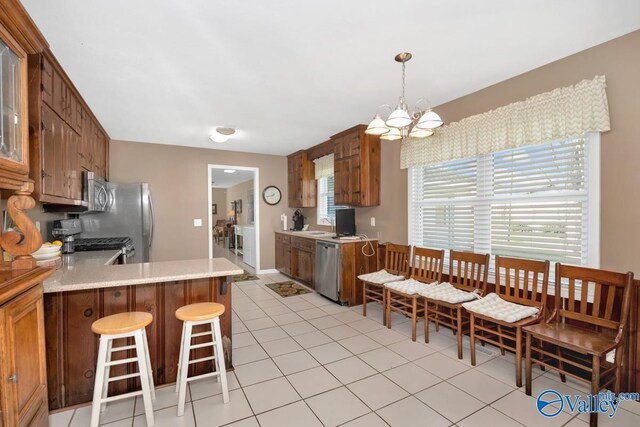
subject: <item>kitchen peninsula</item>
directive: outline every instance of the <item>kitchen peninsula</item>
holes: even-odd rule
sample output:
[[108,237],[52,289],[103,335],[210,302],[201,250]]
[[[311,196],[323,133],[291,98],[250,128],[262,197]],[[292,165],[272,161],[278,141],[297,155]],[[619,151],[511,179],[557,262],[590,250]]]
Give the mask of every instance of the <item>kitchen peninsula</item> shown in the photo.
[[[91,402],[98,347],[98,336],[91,331],[91,324],[101,317],[125,311],[144,311],[153,314],[154,320],[147,330],[155,384],[160,385],[175,382],[181,338],[182,324],[174,315],[176,309],[185,305],[200,302],[216,302],[224,305],[226,310],[221,319],[225,362],[228,369],[232,369],[231,321],[231,277],[244,271],[226,259],[222,258],[112,265],[119,255],[118,251],[82,252],[65,258],[63,267],[43,282],[44,292],[47,365],[50,410]],[[111,384],[110,394],[120,394],[139,388],[138,379],[130,378]],[[113,376],[126,375],[136,370],[132,364],[115,367]],[[209,363],[192,365],[190,376],[211,370]],[[197,358],[210,356],[210,348],[195,350]],[[120,357],[132,357],[123,350]],[[207,341],[207,336],[195,339]]]

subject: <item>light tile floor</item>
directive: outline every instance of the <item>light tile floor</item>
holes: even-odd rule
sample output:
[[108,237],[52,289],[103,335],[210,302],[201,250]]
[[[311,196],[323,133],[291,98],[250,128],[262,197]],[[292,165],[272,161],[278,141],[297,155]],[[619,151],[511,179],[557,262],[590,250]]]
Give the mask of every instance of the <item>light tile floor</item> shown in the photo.
[[[222,404],[220,385],[214,379],[190,383],[184,417],[176,417],[177,395],[172,387],[158,388],[155,409],[156,426],[260,426],[264,427],[309,426],[474,426],[587,426],[589,417],[575,415],[566,410],[554,419],[544,419],[536,412],[534,399],[515,387],[514,356],[508,353],[503,357],[494,347],[478,347],[478,366],[470,366],[468,339],[465,339],[464,360],[458,361],[455,338],[448,329],[430,331],[430,343],[425,345],[422,321],[418,326],[418,342],[410,341],[410,324],[406,318],[394,316],[392,330],[381,326],[382,308],[376,304],[369,305],[367,319],[362,317],[361,307],[342,307],[314,293],[282,298],[267,288],[264,284],[290,279],[276,274],[261,276],[259,280],[236,283],[233,287],[233,355],[235,371],[229,372],[230,404]],[[103,415],[102,422],[109,427],[146,426],[142,401],[138,398],[111,404]],[[533,395],[551,387],[563,393],[580,394],[587,390],[584,384],[570,380],[563,384],[555,373],[534,369]],[[50,415],[51,427],[89,426],[90,406]],[[600,417],[600,426],[640,426],[640,404],[632,403],[620,409],[614,418]]]

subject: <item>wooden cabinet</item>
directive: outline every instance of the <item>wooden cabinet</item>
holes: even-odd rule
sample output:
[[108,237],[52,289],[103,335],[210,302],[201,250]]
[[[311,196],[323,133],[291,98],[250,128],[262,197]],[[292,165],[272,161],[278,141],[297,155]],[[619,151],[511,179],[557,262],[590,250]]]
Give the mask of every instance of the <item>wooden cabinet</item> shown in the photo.
[[379,137],[365,134],[366,126],[360,125],[332,137],[334,141],[334,188],[335,196],[334,201],[336,205],[359,206],[376,206],[380,204],[380,142]]
[[293,208],[316,207],[316,192],[315,169],[313,162],[305,151],[300,151],[288,156],[288,203],[289,207]]
[[[362,304],[362,283],[356,276],[367,273],[377,271],[377,261],[378,241],[371,241],[371,247],[365,247],[370,243],[361,241],[352,241],[340,243],[340,265],[341,279],[340,302],[350,305]],[[309,286],[314,289],[315,255],[316,239],[294,236],[283,233],[276,233],[276,268],[282,273]]]
[[303,282],[314,289],[315,246],[315,240],[311,239],[295,237],[291,237],[291,274],[294,278]]
[[276,269],[284,274],[291,275],[291,255],[290,236],[285,235],[276,233],[275,238],[276,243],[275,252],[275,265]]
[[[233,370],[232,353],[231,277],[215,277],[131,286],[123,286],[45,294],[46,337],[47,341],[48,403],[51,410],[90,402],[93,394],[99,337],[91,331],[91,325],[95,320],[108,315],[131,311],[150,312],[155,320],[147,328],[151,364],[156,385],[175,383],[181,340],[182,322],[175,317],[175,310],[187,304],[206,302],[216,302],[224,305],[227,309],[220,319],[225,361],[228,370]],[[139,383],[136,377],[110,384],[110,395],[139,390]],[[191,365],[189,376],[204,374],[212,371],[214,363],[210,362]],[[126,375],[138,371],[134,364],[115,366],[112,375]],[[194,349],[197,358],[211,357],[211,348]],[[132,357],[126,351],[116,357]],[[200,325],[197,332],[207,329],[207,325]],[[208,337],[199,337],[200,342],[206,341]]]
[[31,177],[34,181],[34,192],[37,199],[44,203],[67,205],[77,205],[81,203],[82,193],[82,172],[91,171],[101,177],[108,178],[108,150],[109,138],[49,50],[41,54],[29,55],[29,117],[30,123]]
[[0,347],[3,355],[0,361],[0,373],[2,380],[0,384],[0,425],[9,426],[48,426],[47,385],[43,296],[41,281],[51,273],[48,269],[37,268],[31,271],[25,270],[1,274],[0,289]]

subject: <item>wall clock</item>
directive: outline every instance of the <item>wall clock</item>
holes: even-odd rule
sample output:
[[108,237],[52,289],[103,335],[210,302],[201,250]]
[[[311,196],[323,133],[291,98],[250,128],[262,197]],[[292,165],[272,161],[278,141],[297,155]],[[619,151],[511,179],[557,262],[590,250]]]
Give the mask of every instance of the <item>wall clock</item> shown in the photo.
[[275,186],[271,185],[266,187],[263,192],[263,199],[267,204],[272,206],[277,204],[281,201],[282,195],[280,190]]

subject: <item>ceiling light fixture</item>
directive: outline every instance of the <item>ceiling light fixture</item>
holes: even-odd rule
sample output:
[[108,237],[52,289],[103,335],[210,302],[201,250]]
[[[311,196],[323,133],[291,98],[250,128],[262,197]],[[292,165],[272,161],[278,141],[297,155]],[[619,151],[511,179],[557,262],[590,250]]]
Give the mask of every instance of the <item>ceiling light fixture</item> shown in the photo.
[[210,139],[215,142],[218,143],[223,143],[227,141],[236,131],[235,129],[227,127],[217,127],[212,135],[210,135]]
[[224,169],[224,173],[231,174],[232,174],[236,172],[236,170],[230,169]]
[[[390,105],[386,104],[379,106],[373,119],[368,126],[365,133],[372,135],[380,135],[381,139],[390,140],[394,140],[403,139],[407,136],[417,138],[425,138],[433,135],[435,128],[442,126],[443,122],[439,115],[431,110],[429,104],[425,110],[419,107],[420,102],[424,101],[428,104],[424,99],[418,100],[415,105],[413,111],[410,112],[405,101],[405,64],[412,58],[412,54],[408,52],[403,52],[395,56],[395,61],[402,63],[402,93],[395,109],[392,109]],[[381,108],[385,108],[389,109],[390,113],[386,121],[383,121],[379,113]]]

